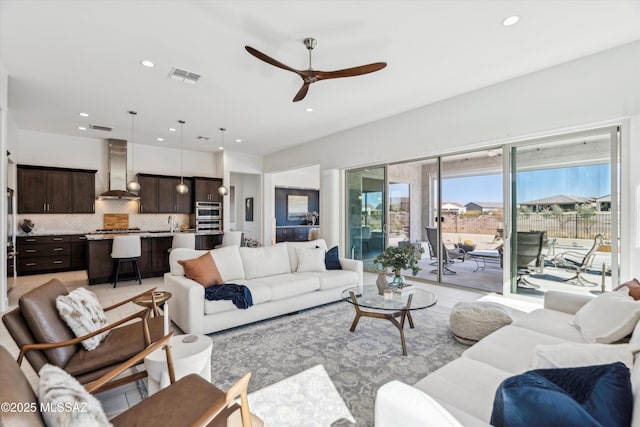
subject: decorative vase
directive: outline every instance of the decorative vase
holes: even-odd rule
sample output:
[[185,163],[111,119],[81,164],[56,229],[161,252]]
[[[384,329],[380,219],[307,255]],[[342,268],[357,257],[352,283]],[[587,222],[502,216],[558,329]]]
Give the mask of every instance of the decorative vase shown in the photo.
[[404,284],[404,278],[400,273],[402,272],[399,270],[394,270],[394,276],[391,284],[389,285],[394,286],[399,286]]
[[386,289],[388,285],[387,286],[386,276],[384,272],[380,272],[376,281],[376,285],[378,289],[379,293],[379,295],[383,295],[384,288],[385,289]]

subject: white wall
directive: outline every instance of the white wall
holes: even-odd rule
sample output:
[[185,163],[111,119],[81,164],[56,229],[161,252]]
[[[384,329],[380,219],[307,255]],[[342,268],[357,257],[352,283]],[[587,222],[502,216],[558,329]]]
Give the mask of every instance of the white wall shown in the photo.
[[[263,243],[261,229],[262,231],[261,223],[262,215],[261,208],[262,204],[261,189],[261,176],[257,174],[236,173],[233,171],[230,175],[230,185],[235,186],[236,212],[236,223],[235,229],[244,232],[244,237],[255,239]],[[253,221],[245,221],[245,204],[246,198],[254,198]]]
[[[623,179],[629,179],[629,186],[633,191],[622,192],[622,229],[630,231],[622,234],[623,257],[621,261],[621,276],[623,280],[640,275],[640,264],[630,262],[640,255],[640,221],[638,217],[640,174],[629,166],[635,165],[640,157],[640,81],[640,41],[625,45],[500,83],[414,110],[325,137],[309,143],[265,156],[264,163],[265,172],[287,170],[312,161],[319,162],[321,170],[340,169],[414,159],[490,146],[524,139],[619,122],[626,118],[631,118],[626,149],[629,155],[623,158]],[[625,248],[634,248],[625,252]]]
[[286,171],[278,172],[273,174],[273,183],[274,187],[293,187],[309,189],[320,189],[320,169],[319,165],[314,165],[312,166],[298,168]]
[[[7,128],[8,124],[8,75],[0,62],[0,163],[2,166],[0,173],[0,188],[4,194],[7,184],[8,161],[6,153],[8,146],[7,138],[8,134]],[[7,225],[0,226],[0,256],[0,311],[6,311],[8,306],[7,293],[7,275],[6,266],[7,248],[5,243],[7,240]],[[7,218],[7,209],[6,196],[0,197],[0,211],[1,223],[6,224],[5,218]]]

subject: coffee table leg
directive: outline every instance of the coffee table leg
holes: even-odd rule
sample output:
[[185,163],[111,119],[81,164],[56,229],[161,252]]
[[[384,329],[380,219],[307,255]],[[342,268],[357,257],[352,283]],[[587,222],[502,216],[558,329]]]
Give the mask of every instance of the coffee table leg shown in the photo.
[[356,315],[350,329],[350,332],[354,332],[357,325],[361,316],[362,316],[362,313],[357,304],[357,300],[355,295],[354,292],[350,292],[350,295],[354,304],[354,308],[356,312]]

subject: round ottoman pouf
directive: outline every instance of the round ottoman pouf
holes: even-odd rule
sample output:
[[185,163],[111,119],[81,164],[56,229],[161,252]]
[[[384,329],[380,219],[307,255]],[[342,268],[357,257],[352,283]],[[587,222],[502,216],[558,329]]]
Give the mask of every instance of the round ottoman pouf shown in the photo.
[[471,345],[500,328],[506,325],[511,324],[513,320],[509,314],[507,308],[499,304],[491,302],[472,301],[470,302],[458,302],[452,309],[450,315],[450,327],[455,339],[459,342],[466,345]]

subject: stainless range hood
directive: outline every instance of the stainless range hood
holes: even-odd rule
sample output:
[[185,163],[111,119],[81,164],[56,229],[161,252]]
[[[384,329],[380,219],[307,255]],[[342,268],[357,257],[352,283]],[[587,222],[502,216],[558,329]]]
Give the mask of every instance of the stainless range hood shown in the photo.
[[127,182],[127,141],[123,140],[108,139],[108,158],[109,180],[109,191],[103,193],[98,196],[98,200],[113,200],[117,199],[134,200],[139,200],[139,196],[126,190]]

